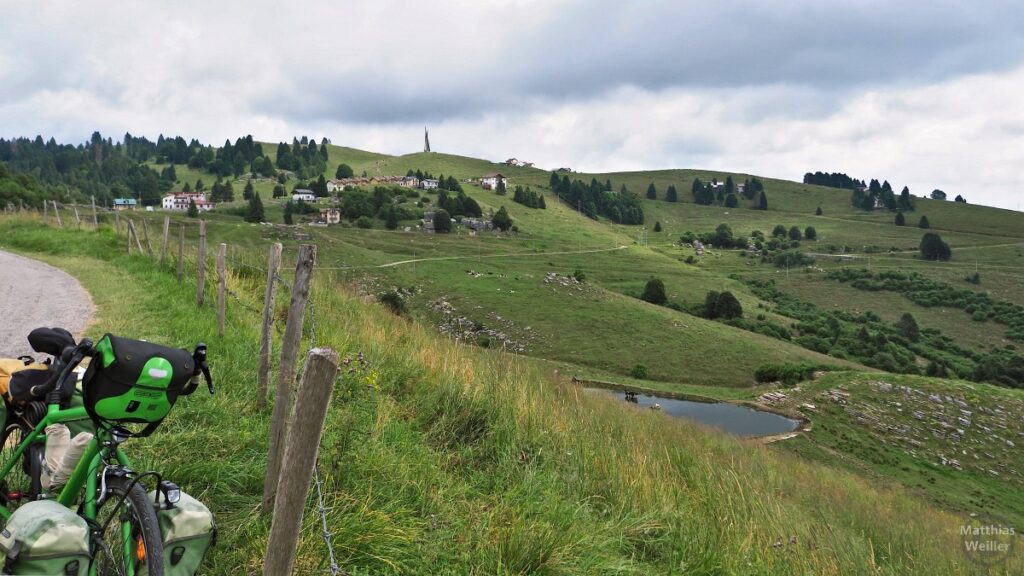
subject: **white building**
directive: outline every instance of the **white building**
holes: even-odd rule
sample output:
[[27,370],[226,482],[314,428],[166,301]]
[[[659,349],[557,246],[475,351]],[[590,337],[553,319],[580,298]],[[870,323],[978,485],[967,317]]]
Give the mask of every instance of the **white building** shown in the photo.
[[201,192],[178,192],[165,195],[162,199],[162,206],[163,210],[184,211],[188,209],[190,202],[194,202],[199,210],[209,211],[214,207],[212,203],[207,201],[205,194]]
[[426,190],[433,189],[437,189],[439,186],[439,181],[435,179],[422,179],[420,183],[421,188]]
[[489,190],[498,188],[499,184],[504,185],[507,189],[507,180],[505,176],[499,173],[494,173],[483,176],[480,181],[482,188]]
[[311,190],[305,189],[295,189],[292,194],[292,200],[295,201],[314,202],[316,198],[315,194]]

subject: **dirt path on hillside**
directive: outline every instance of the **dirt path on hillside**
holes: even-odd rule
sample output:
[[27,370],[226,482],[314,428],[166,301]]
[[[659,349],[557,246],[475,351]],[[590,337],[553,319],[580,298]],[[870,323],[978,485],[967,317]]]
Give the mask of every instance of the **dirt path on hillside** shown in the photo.
[[32,329],[42,326],[52,327],[57,326],[67,329],[78,337],[91,319],[94,309],[90,296],[77,280],[63,271],[41,262],[6,252],[0,251],[0,357],[12,358],[24,354],[36,356],[25,338]]

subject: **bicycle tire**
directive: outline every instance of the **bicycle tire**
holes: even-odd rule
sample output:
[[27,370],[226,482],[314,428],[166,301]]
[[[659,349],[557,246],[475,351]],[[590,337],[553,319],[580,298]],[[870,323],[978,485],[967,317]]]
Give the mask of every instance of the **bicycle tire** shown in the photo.
[[[14,466],[0,484],[2,491],[0,495],[8,508],[13,511],[21,501],[33,501],[42,492],[41,483],[42,464],[45,450],[42,443],[36,442],[28,446],[22,456],[21,466]],[[20,422],[10,422],[4,428],[0,440],[0,462],[6,462],[24,439],[32,430]],[[10,493],[20,493],[20,498],[12,501],[9,497]]]
[[[99,576],[120,576],[127,573],[126,560],[134,562],[134,573],[152,576],[164,576],[163,543],[154,505],[141,483],[133,484],[129,477],[108,478],[105,499],[97,510],[96,524],[101,528],[107,528],[102,531],[94,553],[94,562]],[[125,519],[130,527],[129,558],[125,557],[126,546],[123,537],[123,528]]]

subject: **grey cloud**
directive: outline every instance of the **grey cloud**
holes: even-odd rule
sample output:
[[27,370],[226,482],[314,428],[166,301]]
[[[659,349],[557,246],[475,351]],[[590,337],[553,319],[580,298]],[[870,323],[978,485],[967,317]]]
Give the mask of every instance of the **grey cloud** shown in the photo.
[[[471,118],[490,111],[525,114],[539,104],[598,98],[619,87],[630,86],[652,91],[680,88],[695,90],[736,90],[768,84],[802,87],[806,92],[789,107],[801,114],[825,114],[850,94],[878,86],[912,86],[969,73],[1009,69],[1024,60],[1024,38],[1012,26],[1024,16],[1024,8],[1009,2],[963,4],[946,1],[914,4],[853,2],[837,4],[807,0],[792,2],[754,3],[730,2],[698,3],[575,2],[526,28],[495,36],[496,48],[483,57],[470,50],[458,55],[432,52],[428,39],[409,56],[420,65],[400,72],[377,69],[379,62],[363,62],[357,68],[333,75],[310,69],[293,73],[293,89],[254,99],[256,110],[279,113],[298,120],[329,119],[356,123],[435,121],[448,118]],[[784,104],[776,113],[786,115]]]

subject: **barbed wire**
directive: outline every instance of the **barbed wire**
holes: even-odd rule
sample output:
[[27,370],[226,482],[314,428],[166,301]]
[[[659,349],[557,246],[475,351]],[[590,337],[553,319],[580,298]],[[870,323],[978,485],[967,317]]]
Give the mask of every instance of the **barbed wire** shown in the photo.
[[230,296],[244,308],[249,311],[260,316],[264,313],[260,310],[250,305],[241,299],[238,294],[237,294],[229,288],[226,288],[226,293]]
[[341,573],[342,569],[338,564],[333,549],[332,540],[333,534],[329,529],[329,525],[327,519],[327,514],[331,509],[326,507],[324,501],[322,485],[317,461],[314,465],[313,470],[313,478],[317,493],[317,506],[321,522],[321,529],[322,537],[327,547],[329,559],[329,570],[332,576],[336,576]]

